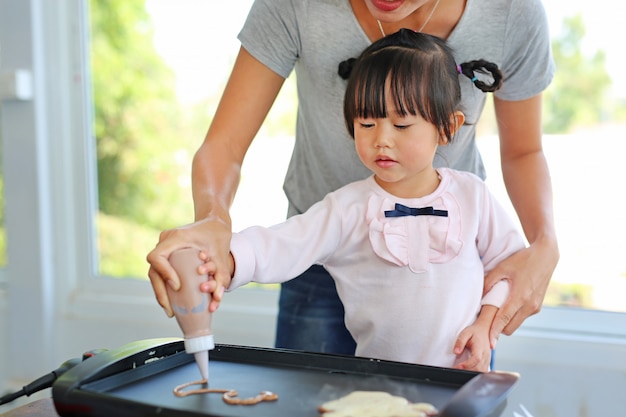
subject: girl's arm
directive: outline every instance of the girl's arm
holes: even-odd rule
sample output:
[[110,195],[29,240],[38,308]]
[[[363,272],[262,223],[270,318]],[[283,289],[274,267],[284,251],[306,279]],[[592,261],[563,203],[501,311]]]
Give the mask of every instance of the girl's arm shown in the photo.
[[485,291],[489,290],[495,283],[504,278],[509,278],[511,285],[509,298],[497,313],[492,326],[490,339],[496,339],[503,332],[509,335],[513,333],[527,317],[539,312],[553,272],[559,259],[559,254],[554,225],[551,178],[542,146],[541,113],[541,94],[523,101],[506,101],[494,98],[500,138],[500,149],[503,178],[510,198],[522,225],[526,237],[530,246],[514,254],[502,262],[487,274],[485,282]]
[[210,307],[211,312],[215,310],[221,298],[225,284],[231,280],[228,271],[230,237],[232,232],[229,211],[239,183],[241,166],[246,152],[269,111],[284,82],[284,78],[274,72],[253,57],[242,46],[235,63],[231,75],[204,141],[194,156],[192,168],[192,186],[195,214],[195,223],[162,232],[157,245],[146,257],[150,265],[149,276],[157,299],[169,317],[173,315],[164,285],[169,285],[176,289],[180,286],[179,279],[168,261],[169,255],[177,249],[196,245],[214,265],[217,286],[213,296],[215,300]]

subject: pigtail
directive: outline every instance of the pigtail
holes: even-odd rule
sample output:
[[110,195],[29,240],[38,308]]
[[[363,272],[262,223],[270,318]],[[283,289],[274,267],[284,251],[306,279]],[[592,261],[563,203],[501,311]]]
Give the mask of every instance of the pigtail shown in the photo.
[[350,58],[341,62],[340,63],[338,67],[338,73],[341,78],[345,80],[347,80],[349,77],[351,73],[357,59],[355,58]]
[[[484,92],[493,92],[497,90],[501,87],[503,77],[502,73],[496,64],[487,61],[480,59],[482,60],[475,60],[460,64],[457,68],[460,74],[467,76],[474,84],[479,89]],[[478,78],[475,74],[475,72],[483,74],[490,74],[493,79],[493,83],[488,84]]]

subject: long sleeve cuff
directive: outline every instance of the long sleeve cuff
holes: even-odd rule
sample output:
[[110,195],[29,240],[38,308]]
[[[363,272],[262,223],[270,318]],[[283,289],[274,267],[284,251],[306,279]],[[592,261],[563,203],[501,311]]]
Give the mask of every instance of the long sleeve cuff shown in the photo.
[[484,296],[481,302],[481,305],[492,305],[498,308],[500,308],[508,298],[510,285],[508,279],[503,279],[494,285],[490,291]]
[[233,233],[231,241],[231,250],[235,263],[235,269],[233,277],[227,291],[231,291],[252,281],[255,268],[255,253],[252,246],[249,241],[242,236],[236,233]]

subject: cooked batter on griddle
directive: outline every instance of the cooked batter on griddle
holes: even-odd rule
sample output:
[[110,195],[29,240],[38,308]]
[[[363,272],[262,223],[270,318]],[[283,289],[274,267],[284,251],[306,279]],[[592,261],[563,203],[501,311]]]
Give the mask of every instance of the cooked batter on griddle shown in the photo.
[[275,401],[278,399],[278,395],[269,391],[263,391],[258,395],[254,397],[244,398],[245,399],[238,398],[238,391],[230,389],[204,388],[191,389],[184,391],[185,388],[196,385],[206,385],[208,381],[205,379],[194,381],[179,385],[174,388],[174,395],[181,397],[192,395],[214,393],[223,393],[222,398],[225,403],[232,405],[253,405],[265,401]]
[[428,403],[410,403],[407,399],[397,396],[393,396],[387,392],[371,391],[355,391],[337,400],[329,401],[318,407],[322,417],[351,417],[355,416],[364,417],[427,417],[436,415],[438,412],[434,406]]

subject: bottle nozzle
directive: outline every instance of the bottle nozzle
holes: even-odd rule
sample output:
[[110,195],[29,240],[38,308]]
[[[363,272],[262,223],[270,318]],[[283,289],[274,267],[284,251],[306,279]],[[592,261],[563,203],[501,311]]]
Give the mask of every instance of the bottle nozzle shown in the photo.
[[186,352],[190,354],[194,354],[195,360],[201,373],[202,379],[206,379],[208,382],[209,355],[209,351],[215,348],[213,335],[206,335],[204,336],[189,338],[185,338],[184,343]]
[[204,350],[206,351],[202,351],[194,353],[195,360],[200,371],[202,379],[208,382],[209,378],[209,350]]

